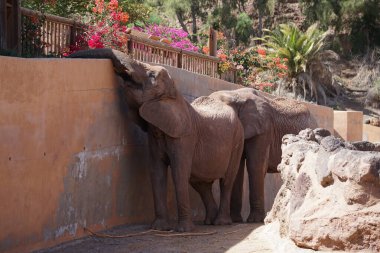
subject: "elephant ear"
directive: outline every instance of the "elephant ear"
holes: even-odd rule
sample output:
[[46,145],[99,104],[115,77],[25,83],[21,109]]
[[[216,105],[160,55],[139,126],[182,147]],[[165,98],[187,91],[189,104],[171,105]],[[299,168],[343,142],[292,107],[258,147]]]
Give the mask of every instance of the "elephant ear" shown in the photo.
[[269,104],[263,99],[259,97],[255,96],[255,98],[248,98],[244,101],[243,101],[239,111],[239,118],[243,126],[244,130],[244,138],[247,139],[251,138],[255,136],[260,135],[269,130],[271,122],[271,109]]
[[141,106],[139,110],[141,117],[153,125],[157,127],[170,137],[177,138],[190,134],[192,128],[189,110],[187,106],[183,100],[176,98],[164,98],[164,99],[152,101],[148,101]]

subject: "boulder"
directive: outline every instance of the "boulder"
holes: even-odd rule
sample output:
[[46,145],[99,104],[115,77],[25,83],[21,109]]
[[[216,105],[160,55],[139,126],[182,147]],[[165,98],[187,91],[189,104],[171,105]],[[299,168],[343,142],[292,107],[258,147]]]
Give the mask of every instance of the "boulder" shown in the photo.
[[283,184],[277,195],[272,208],[265,219],[265,223],[279,223],[281,236],[290,238],[297,246],[317,250],[356,250],[380,252],[380,153],[377,146],[368,142],[348,143],[332,136],[325,129],[307,129],[302,131],[297,135],[284,135],[282,146],[282,160],[278,167],[282,178]]

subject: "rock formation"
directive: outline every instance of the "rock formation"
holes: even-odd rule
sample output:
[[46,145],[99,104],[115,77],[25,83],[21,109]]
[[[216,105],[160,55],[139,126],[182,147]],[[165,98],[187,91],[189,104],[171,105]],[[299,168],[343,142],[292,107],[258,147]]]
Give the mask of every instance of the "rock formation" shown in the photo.
[[278,168],[281,173],[283,184],[276,197],[274,204],[265,221],[267,224],[279,222],[281,236],[288,237],[300,247],[309,248],[316,250],[363,250],[380,252],[380,145],[367,142],[348,143],[334,137],[325,129],[306,130],[301,131],[298,135],[287,135],[283,137],[282,152],[282,161]]

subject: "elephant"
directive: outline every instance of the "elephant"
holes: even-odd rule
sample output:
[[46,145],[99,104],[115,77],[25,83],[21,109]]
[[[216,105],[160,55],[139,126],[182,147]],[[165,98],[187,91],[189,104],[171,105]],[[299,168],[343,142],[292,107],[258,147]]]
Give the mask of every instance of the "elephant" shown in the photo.
[[298,134],[300,130],[307,128],[315,128],[316,124],[306,106],[297,101],[283,98],[271,98],[264,95],[251,88],[242,88],[237,90],[227,91],[219,91],[212,93],[209,97],[223,102],[232,107],[237,113],[244,129],[244,148],[241,160],[238,174],[236,177],[231,199],[231,217],[234,222],[243,222],[241,214],[243,182],[244,176],[244,168],[246,164],[248,174],[250,211],[247,222],[261,222],[265,219],[264,204],[264,179],[267,172],[272,173],[277,173],[277,166],[281,161],[281,149],[282,137],[286,134]]
[[[70,55],[71,58],[100,58],[111,59],[115,73],[122,78],[121,89],[125,102],[134,121],[147,133],[152,163],[150,171],[155,212],[155,219],[151,225],[152,229],[169,230],[167,203],[167,171],[170,166],[175,189],[177,205],[178,220],[176,230],[182,232],[192,230],[194,226],[192,219],[189,195],[189,183],[200,195],[206,210],[205,224],[225,225],[233,223],[230,216],[230,202],[234,181],[237,174],[244,143],[244,137],[243,128],[235,110],[221,101],[206,97],[201,97],[189,104],[176,88],[173,80],[166,69],[161,66],[154,66],[131,59],[128,55],[116,50],[108,49],[95,49],[79,51]],[[219,209],[212,195],[212,185],[215,180],[219,180],[221,195]]]

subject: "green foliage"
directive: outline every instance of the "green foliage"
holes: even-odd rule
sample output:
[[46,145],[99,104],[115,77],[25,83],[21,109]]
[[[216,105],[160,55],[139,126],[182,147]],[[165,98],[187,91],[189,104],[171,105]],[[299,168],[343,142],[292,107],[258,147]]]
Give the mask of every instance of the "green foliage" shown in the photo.
[[79,15],[83,14],[87,12],[87,5],[89,1],[81,0],[54,0],[56,1],[48,0],[23,0],[21,2],[22,6],[31,9],[63,17],[71,17],[75,14]]
[[[88,8],[91,4],[90,5],[91,1],[87,0],[22,0],[22,6],[28,8],[55,15],[63,17],[69,17],[69,18],[77,16],[80,17],[88,13]],[[135,22],[139,23],[148,23],[151,14],[153,10],[151,6],[145,5],[143,0],[119,0],[119,5],[122,7],[123,11],[128,12],[130,22],[135,23]]]
[[122,7],[123,11],[127,12],[129,15],[129,21],[136,24],[141,26],[141,23],[149,23],[151,15],[153,8],[144,4],[137,0],[119,0],[120,6]]
[[339,33],[345,33],[350,35],[352,46],[352,51],[355,53],[363,52],[380,45],[380,0],[299,0],[301,3],[306,17],[304,25],[307,26],[318,21],[322,29],[326,30],[329,28],[333,28],[336,34]]
[[253,22],[248,15],[249,14],[244,13],[240,13],[237,18],[236,30],[236,34],[237,38],[245,44],[247,44],[249,43],[249,39],[253,32]]
[[274,50],[278,55],[280,57],[288,59],[287,64],[290,77],[294,77],[298,74],[306,71],[307,64],[311,59],[315,57],[318,52],[320,52],[324,45],[324,40],[327,34],[327,33],[319,30],[316,23],[309,27],[306,32],[303,32],[293,24],[281,24],[278,28],[272,31],[266,30],[267,34],[260,40],[264,41],[264,45]]

